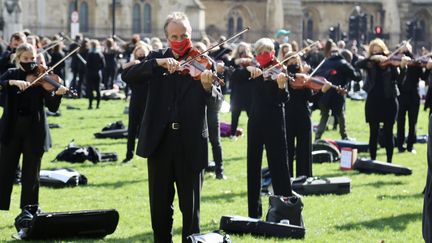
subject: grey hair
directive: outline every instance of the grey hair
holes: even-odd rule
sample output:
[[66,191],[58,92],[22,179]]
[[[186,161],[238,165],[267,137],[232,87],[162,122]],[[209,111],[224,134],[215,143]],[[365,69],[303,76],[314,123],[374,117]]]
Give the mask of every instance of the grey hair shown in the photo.
[[164,30],[166,37],[168,37],[167,28],[168,24],[172,22],[179,24],[183,24],[189,34],[190,33],[192,32],[192,29],[188,18],[185,13],[181,12],[172,12],[172,13],[168,15],[164,24]]
[[262,38],[258,40],[257,40],[254,45],[255,52],[256,54],[261,53],[261,51],[265,49],[269,49],[274,50],[274,44],[272,40],[268,38]]

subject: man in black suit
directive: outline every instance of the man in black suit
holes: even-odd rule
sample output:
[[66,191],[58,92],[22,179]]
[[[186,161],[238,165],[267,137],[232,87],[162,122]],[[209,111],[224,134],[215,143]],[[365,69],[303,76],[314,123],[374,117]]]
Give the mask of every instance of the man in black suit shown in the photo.
[[206,102],[212,98],[220,97],[220,93],[212,83],[214,75],[210,69],[201,73],[199,82],[190,76],[176,72],[180,67],[179,61],[185,58],[192,45],[190,37],[192,32],[188,18],[184,13],[174,12],[168,16],[164,26],[165,32],[170,48],[151,52],[147,58],[140,63],[125,70],[122,75],[123,80],[139,80],[148,82],[148,94],[146,109],[141,126],[137,151],[137,155],[148,158],[148,168],[151,218],[155,242],[172,242],[173,208],[173,201],[175,192],[174,182],[177,188],[180,210],[182,211],[183,221],[182,239],[185,243],[187,236],[199,232],[199,215],[201,186],[203,181],[202,173],[208,162],[208,130],[205,116]]
[[432,217],[432,206],[431,193],[432,187],[431,189],[432,179],[432,139],[430,139],[432,136],[432,124],[431,120],[432,116],[430,116],[429,121],[429,132],[428,137],[429,135],[427,150],[427,156],[428,166],[426,186],[424,196],[423,221],[423,237],[426,243],[431,243],[432,241],[432,227],[431,223]]

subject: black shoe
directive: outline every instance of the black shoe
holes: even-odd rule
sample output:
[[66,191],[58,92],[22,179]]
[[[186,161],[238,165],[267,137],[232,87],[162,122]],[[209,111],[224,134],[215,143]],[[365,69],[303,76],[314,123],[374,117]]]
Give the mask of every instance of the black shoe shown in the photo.
[[218,172],[220,173],[216,173],[216,179],[221,180],[226,180],[227,178],[224,174],[223,172]]
[[134,158],[132,157],[127,157],[121,162],[124,163],[128,163]]
[[402,147],[398,147],[399,154],[400,153],[402,153],[406,151],[406,148]]

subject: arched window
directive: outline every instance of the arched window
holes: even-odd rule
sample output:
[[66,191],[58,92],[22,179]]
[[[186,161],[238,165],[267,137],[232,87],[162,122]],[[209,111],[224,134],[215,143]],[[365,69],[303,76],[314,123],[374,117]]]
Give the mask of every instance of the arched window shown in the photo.
[[313,24],[314,24],[312,19],[308,19],[306,25],[306,38],[314,40],[312,39],[314,39],[313,34]]
[[136,3],[138,4],[134,4],[133,8],[132,19],[132,32],[135,33],[140,33],[141,31],[141,8],[140,4]]
[[83,1],[80,6],[79,13],[80,31],[83,32],[87,32],[89,31],[88,10],[88,6],[87,2]]
[[152,29],[152,20],[151,22],[152,14],[152,9],[150,4],[146,3],[145,2],[144,9],[144,33],[151,33]]
[[239,32],[243,30],[243,21],[242,17],[238,17],[237,20],[237,32]]
[[234,21],[233,17],[230,17],[228,20],[228,36],[232,36],[234,32]]

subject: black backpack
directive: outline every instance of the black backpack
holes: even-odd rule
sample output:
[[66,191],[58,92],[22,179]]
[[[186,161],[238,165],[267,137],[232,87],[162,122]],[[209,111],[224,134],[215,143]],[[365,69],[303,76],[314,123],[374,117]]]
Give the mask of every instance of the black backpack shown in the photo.
[[101,153],[97,148],[92,146],[82,147],[76,145],[73,139],[64,150],[58,154],[52,162],[57,161],[64,161],[74,163],[82,163],[87,160],[88,160],[94,163],[103,162],[114,162],[118,160],[117,153],[114,152],[110,153]]
[[102,128],[102,131],[116,130],[119,129],[125,129],[125,126],[122,121],[117,121],[115,122],[114,122],[105,126],[106,127]]

